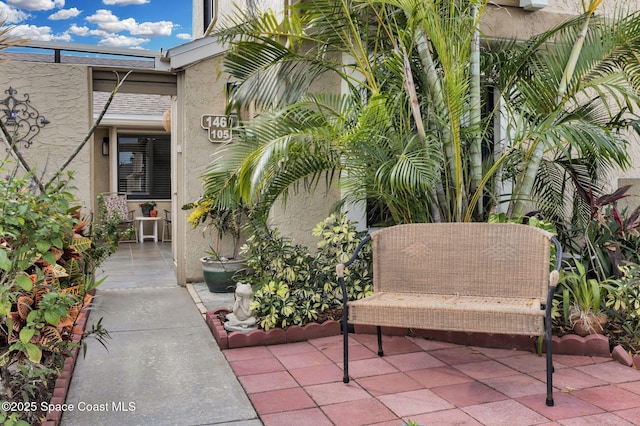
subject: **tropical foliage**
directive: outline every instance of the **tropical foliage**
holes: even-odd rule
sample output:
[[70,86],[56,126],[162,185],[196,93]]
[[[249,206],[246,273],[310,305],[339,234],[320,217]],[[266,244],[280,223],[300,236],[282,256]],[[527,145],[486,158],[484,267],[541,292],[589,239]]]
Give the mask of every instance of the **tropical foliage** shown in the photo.
[[[224,205],[233,193],[240,194],[251,207],[263,213],[298,184],[311,189],[321,180],[339,177],[345,201],[368,203],[370,210],[378,210],[385,223],[484,220],[498,205],[511,216],[520,217],[534,201],[548,219],[559,222],[575,217],[585,218],[586,207],[575,189],[578,184],[597,195],[602,189],[602,176],[613,168],[627,166],[626,142],[620,131],[634,124],[629,118],[637,110],[639,76],[640,13],[623,10],[611,18],[596,14],[601,0],[584,1],[585,13],[526,41],[500,41],[480,44],[478,28],[488,2],[461,0],[320,0],[295,3],[282,17],[270,11],[252,17],[238,12],[216,36],[231,47],[225,58],[225,68],[238,82],[228,107],[248,119],[238,129],[240,138],[217,152],[205,175],[206,195]],[[316,81],[342,83],[343,94],[322,93]],[[492,133],[496,119],[505,127],[504,138],[494,144]],[[246,117],[252,108],[259,112],[255,117]]]
[[[86,350],[82,337],[93,336],[103,345],[109,336],[99,320],[86,332],[77,326],[80,316],[89,308],[90,294],[102,281],[95,278],[95,271],[108,256],[114,253],[123,234],[119,229],[119,219],[108,215],[104,200],[99,199],[96,214],[82,219],[71,185],[72,173],[64,172],[90,138],[124,79],[119,79],[118,83],[94,125],[80,144],[47,182],[42,182],[45,172],[37,176],[18,149],[19,136],[9,131],[0,119],[0,138],[6,145],[6,154],[0,161],[0,171],[3,175],[0,184],[0,400],[31,408],[12,413],[0,407],[0,423],[10,425],[40,424],[44,419],[46,404],[51,397],[55,380],[61,372],[65,357],[81,346]],[[0,25],[0,50],[20,44],[25,41],[12,38],[10,34],[12,28],[5,26],[4,20]]]
[[[567,271],[554,305],[557,325],[584,294],[591,297],[592,311],[602,309],[613,295],[633,294],[629,285],[619,292],[607,291],[608,286],[621,282],[620,265],[637,261],[638,211],[622,212],[614,206],[625,190],[607,193],[610,171],[630,166],[627,135],[639,127],[636,121],[640,76],[640,12],[627,10],[622,2],[610,17],[599,13],[602,0],[582,1],[583,13],[527,40],[483,40],[479,28],[490,2],[480,0],[320,0],[294,3],[283,15],[269,11],[249,16],[239,11],[214,35],[229,47],[223,65],[236,82],[227,108],[242,117],[235,140],[216,151],[205,175],[205,198],[217,207],[230,207],[240,198],[256,217],[266,218],[273,204],[298,188],[313,190],[320,181],[341,186],[342,202],[366,204],[371,225],[447,221],[519,221],[528,216],[534,225],[556,230],[563,244],[583,262],[584,273]],[[271,302],[285,312],[292,287],[276,285],[259,294],[265,311]],[[296,247],[292,259],[310,259],[308,252]],[[282,301],[268,301],[274,294],[283,296]],[[570,276],[586,286],[572,286]]]
[[[187,220],[195,229],[200,225],[204,225],[203,233],[210,229],[215,229],[215,244],[210,248],[209,254],[217,260],[224,258],[234,259],[237,258],[241,237],[243,222],[249,213],[247,208],[240,199],[232,204],[223,205],[218,201],[211,198],[203,197],[196,201],[183,205],[182,210],[192,210]],[[220,244],[225,236],[232,238],[233,248],[231,253],[223,257],[220,252]]]
[[[101,282],[95,279],[94,271],[106,257],[116,250],[119,239],[117,220],[108,221],[99,211],[95,220],[91,222],[80,218],[79,208],[72,206],[74,199],[69,190],[69,176],[41,193],[29,174],[20,177],[14,164],[0,182],[0,286],[0,381],[3,386],[0,391],[1,400],[21,403],[46,401],[50,398],[51,386],[62,367],[64,360],[79,343],[85,331],[76,326],[81,314],[87,310],[91,299],[89,295]],[[37,422],[40,410],[23,410],[17,418],[33,424]],[[99,324],[90,332],[103,344],[108,334]],[[4,161],[4,167],[11,167],[12,163]],[[9,414],[0,411],[0,418]]]
[[622,186],[612,193],[598,196],[584,192],[581,196],[585,201],[585,205],[589,206],[589,218],[584,224],[580,221],[576,221],[571,228],[565,230],[565,245],[587,262],[589,271],[600,280],[604,280],[610,277],[619,277],[623,275],[620,268],[629,262],[640,263],[640,206],[631,211],[627,208],[619,208],[617,204],[618,200],[629,196],[628,191],[631,186]]
[[[254,289],[254,300],[252,307],[258,317],[261,328],[266,330],[276,327],[284,328],[290,325],[301,325],[320,320],[332,311],[341,306],[342,293],[335,274],[335,265],[345,260],[346,253],[352,253],[364,236],[364,232],[357,232],[354,224],[343,215],[332,215],[314,228],[313,235],[320,237],[317,253],[312,254],[306,246],[293,244],[290,240],[280,235],[277,229],[262,228],[251,236],[241,250],[241,254],[246,258],[247,269],[235,275],[242,282],[251,284]],[[370,263],[371,251],[369,246],[364,249],[356,262],[345,271],[345,279],[348,283],[349,295],[350,299],[359,299],[372,293],[371,267]]]
[[639,335],[640,329],[640,265],[633,263],[621,267],[622,277],[618,280],[610,281],[606,286],[607,293],[605,304],[614,320],[618,320],[624,333],[629,337],[630,344],[629,345],[634,353],[640,353],[640,339]]

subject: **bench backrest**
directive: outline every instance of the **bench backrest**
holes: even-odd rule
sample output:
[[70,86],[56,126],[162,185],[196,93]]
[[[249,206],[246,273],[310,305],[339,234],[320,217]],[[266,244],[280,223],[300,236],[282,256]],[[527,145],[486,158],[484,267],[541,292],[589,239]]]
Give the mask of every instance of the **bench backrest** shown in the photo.
[[372,233],[374,291],[403,292],[537,298],[544,303],[549,289],[550,241],[552,234],[529,225],[485,223],[450,223],[424,224],[395,225]]

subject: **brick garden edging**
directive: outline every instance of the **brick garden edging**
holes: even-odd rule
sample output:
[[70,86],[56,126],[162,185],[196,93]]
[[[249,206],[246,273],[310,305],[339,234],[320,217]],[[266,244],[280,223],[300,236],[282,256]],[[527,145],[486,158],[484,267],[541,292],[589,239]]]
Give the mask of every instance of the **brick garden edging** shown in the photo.
[[[223,323],[219,317],[229,312],[227,308],[220,308],[206,312],[205,319],[220,349],[230,349],[243,347],[282,344],[302,341],[341,334],[341,324],[337,321],[326,321],[322,324],[311,323],[302,327],[292,326],[286,329],[256,330],[247,333],[239,332],[229,332],[224,328]],[[383,327],[383,333],[388,335],[405,336],[411,334],[421,337],[469,346],[480,346],[511,349],[520,349],[535,352],[537,340],[526,336],[488,334],[484,333],[473,333],[395,328]],[[600,335],[591,335],[584,337],[570,334],[561,337],[553,336],[552,341],[554,354],[610,357],[624,365],[638,369],[640,365],[640,355],[631,356],[622,346],[618,345],[611,352],[607,336]],[[375,333],[375,327],[369,326],[356,326],[354,331],[358,333],[369,334]]]
[[[61,406],[65,403],[71,380],[79,352],[80,347],[76,347],[71,350],[71,355],[66,357],[62,371],[56,380],[52,397],[49,403],[52,405]],[[62,411],[56,411],[50,410],[46,415],[46,419],[41,426],[59,426],[61,421]],[[79,316],[75,325],[81,329],[85,330],[90,311],[90,308],[93,302],[93,294],[92,299]],[[72,342],[79,345],[81,341],[82,335],[74,334],[72,338]]]
[[316,338],[338,335],[341,333],[340,322],[329,320],[321,324],[315,323],[310,323],[302,327],[298,326],[291,326],[286,329],[275,328],[268,331],[258,330],[254,330],[246,333],[242,332],[227,332],[218,316],[230,312],[227,308],[219,308],[212,311],[207,311],[205,319],[216,341],[221,349],[227,349],[254,346],[269,345],[298,342]]

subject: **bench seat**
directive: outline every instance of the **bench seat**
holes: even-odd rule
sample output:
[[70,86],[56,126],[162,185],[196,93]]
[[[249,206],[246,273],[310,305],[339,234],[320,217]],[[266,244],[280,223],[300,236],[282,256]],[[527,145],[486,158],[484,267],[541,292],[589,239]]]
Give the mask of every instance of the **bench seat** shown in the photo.
[[545,312],[538,299],[510,298],[432,294],[421,294],[380,292],[366,298],[349,303],[349,322],[353,324],[373,324],[381,326],[436,329],[440,330],[513,334],[536,336],[544,334],[544,320]]

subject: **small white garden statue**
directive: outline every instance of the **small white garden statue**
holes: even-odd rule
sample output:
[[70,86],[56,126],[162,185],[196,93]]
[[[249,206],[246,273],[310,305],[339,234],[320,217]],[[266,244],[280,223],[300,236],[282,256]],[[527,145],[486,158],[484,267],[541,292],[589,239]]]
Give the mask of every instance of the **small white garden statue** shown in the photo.
[[226,320],[224,324],[225,329],[229,331],[241,331],[246,332],[257,329],[256,320],[250,307],[253,299],[252,296],[252,289],[250,284],[238,282],[236,285],[235,296],[235,301],[233,307],[233,312],[226,315]]

